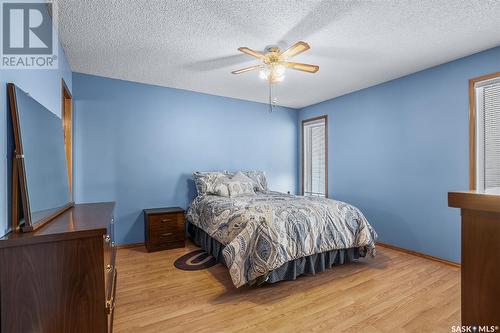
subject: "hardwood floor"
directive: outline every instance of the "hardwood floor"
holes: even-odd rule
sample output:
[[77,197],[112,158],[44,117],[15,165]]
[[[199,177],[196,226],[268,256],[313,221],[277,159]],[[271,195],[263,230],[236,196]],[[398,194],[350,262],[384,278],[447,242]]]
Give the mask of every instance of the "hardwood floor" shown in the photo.
[[293,281],[281,282],[257,288],[244,287],[237,289],[232,285],[227,268],[219,264],[207,270],[195,271],[184,271],[176,269],[173,265],[174,260],[183,254],[196,249],[192,244],[186,248],[152,253],[146,253],[144,247],[120,249],[117,257],[119,270],[114,332],[341,332],[451,332],[451,325],[460,325],[460,269],[379,246],[376,258],[364,258],[356,262],[341,266],[315,276],[305,276]]

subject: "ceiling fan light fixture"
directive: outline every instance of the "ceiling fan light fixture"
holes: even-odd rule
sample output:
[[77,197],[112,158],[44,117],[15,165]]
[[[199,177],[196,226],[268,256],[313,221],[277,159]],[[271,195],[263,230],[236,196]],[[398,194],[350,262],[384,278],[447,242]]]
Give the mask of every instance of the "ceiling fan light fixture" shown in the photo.
[[276,76],[280,77],[284,75],[286,70],[286,67],[284,65],[280,64],[276,64],[274,67],[274,69]]
[[269,70],[266,68],[259,70],[259,77],[264,80],[267,80],[269,77]]
[[285,66],[279,63],[273,63],[271,64],[266,64],[264,68],[262,68],[259,72],[259,77],[264,80],[268,80],[272,82],[273,83],[278,82],[282,82],[285,76],[284,75],[286,70]]

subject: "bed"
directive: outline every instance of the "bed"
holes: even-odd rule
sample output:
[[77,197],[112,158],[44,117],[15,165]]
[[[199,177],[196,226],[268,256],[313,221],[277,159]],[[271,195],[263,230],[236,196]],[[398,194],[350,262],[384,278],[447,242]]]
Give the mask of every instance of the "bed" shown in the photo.
[[[313,274],[367,255],[375,255],[376,232],[357,208],[344,202],[319,197],[299,196],[269,191],[263,173],[256,172],[252,178],[252,191],[235,195],[220,194],[221,184],[225,184],[234,174],[222,173],[203,173],[204,179],[200,181],[199,173],[194,174],[198,195],[191,204],[187,213],[188,228],[195,243],[228,267],[233,284],[237,287],[245,285],[258,285],[265,282],[272,283],[284,280],[292,280],[303,274]],[[248,171],[247,176],[253,174]]]

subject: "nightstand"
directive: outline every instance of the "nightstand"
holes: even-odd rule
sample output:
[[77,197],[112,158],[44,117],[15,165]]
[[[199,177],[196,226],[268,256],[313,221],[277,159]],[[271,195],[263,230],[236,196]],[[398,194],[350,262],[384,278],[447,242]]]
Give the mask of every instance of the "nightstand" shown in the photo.
[[185,245],[184,209],[177,207],[167,207],[169,208],[144,209],[145,235],[145,244],[148,252],[164,250],[184,247]]

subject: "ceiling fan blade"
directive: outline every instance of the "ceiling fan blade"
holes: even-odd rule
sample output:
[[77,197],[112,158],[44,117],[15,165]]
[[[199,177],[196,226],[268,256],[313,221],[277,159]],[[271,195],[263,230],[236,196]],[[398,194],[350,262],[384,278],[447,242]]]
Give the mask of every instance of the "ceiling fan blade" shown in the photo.
[[263,65],[256,65],[254,66],[253,66],[237,70],[230,72],[233,74],[239,74],[250,71],[257,69],[259,69],[263,67]]
[[315,65],[301,63],[291,62],[285,62],[285,66],[289,68],[301,71],[303,71],[311,73],[315,73],[319,70],[319,66]]
[[255,57],[259,59],[261,59],[265,56],[262,53],[252,50],[246,47],[241,47],[237,49],[242,52]]
[[290,47],[282,53],[282,55],[286,60],[286,58],[290,58],[308,50],[311,47],[306,42],[300,41]]

